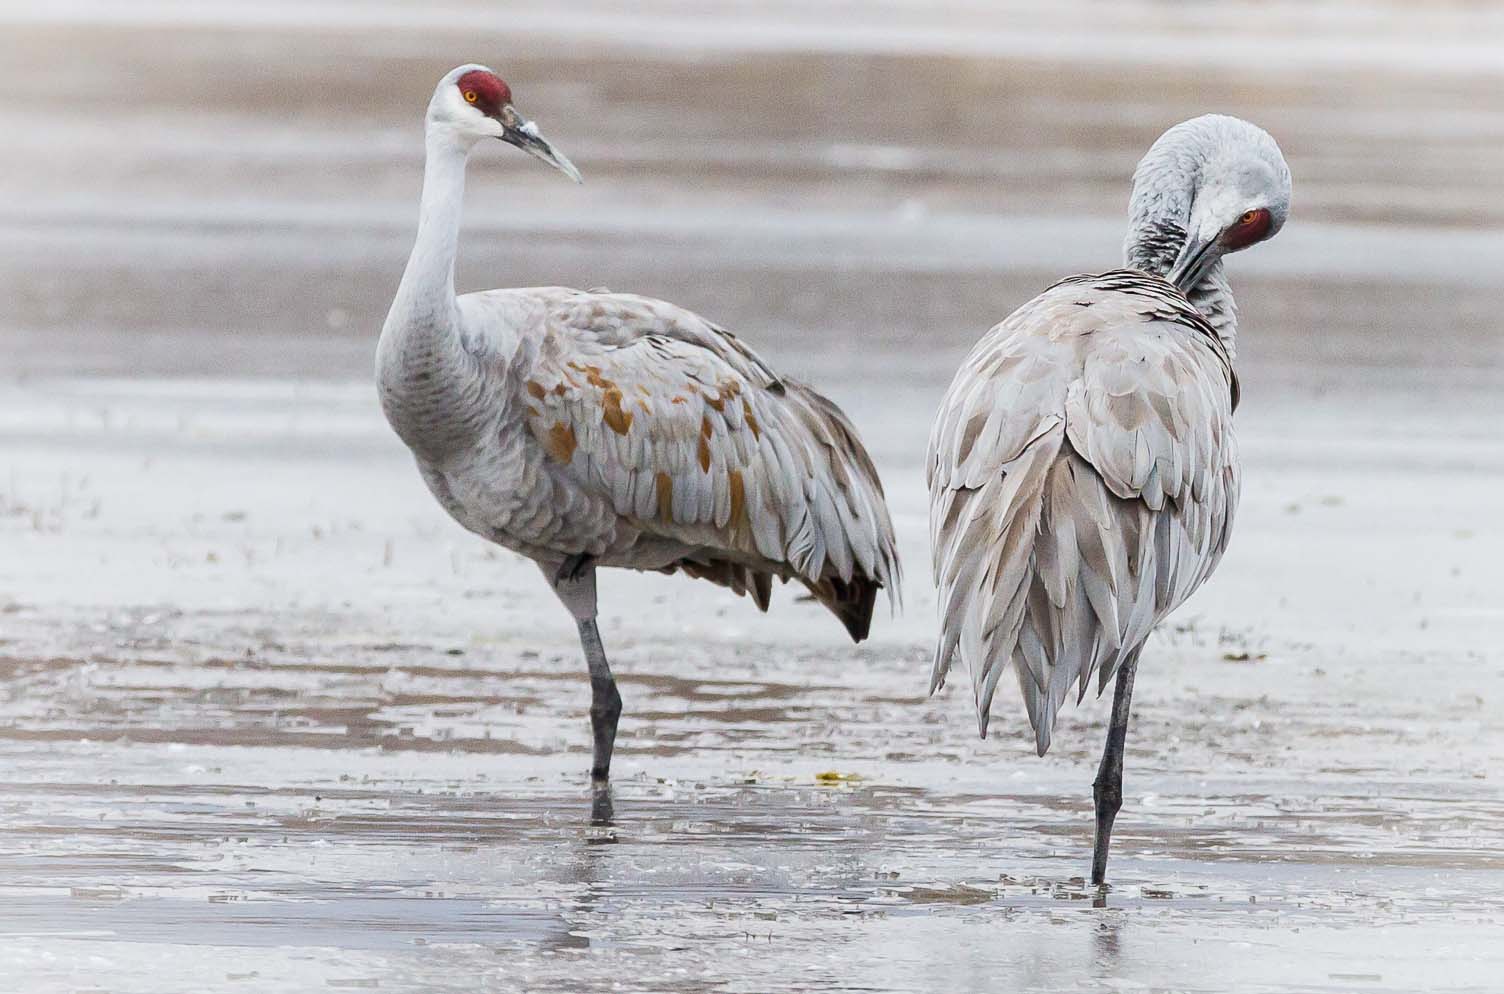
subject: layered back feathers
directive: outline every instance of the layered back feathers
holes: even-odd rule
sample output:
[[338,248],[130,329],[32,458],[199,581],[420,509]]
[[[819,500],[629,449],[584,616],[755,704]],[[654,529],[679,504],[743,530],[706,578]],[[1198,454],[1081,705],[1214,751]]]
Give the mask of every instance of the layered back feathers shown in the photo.
[[985,733],[998,680],[1011,665],[1020,687],[1041,756],[1048,748],[1056,715],[1073,685],[1080,700],[1095,673],[1102,689],[1123,662],[1135,656],[1154,625],[1193,592],[1215,567],[1226,546],[1238,493],[1238,471],[1231,421],[1237,386],[1229,357],[1216,333],[1172,285],[1141,272],[1119,271],[1064,280],[1020,308],[992,330],[972,351],[946,394],[932,432],[927,460],[933,556],[942,624],[930,689],[940,687],[957,655],[970,668],[980,730]]
[[[524,295],[534,317],[508,368],[531,430],[562,488],[604,500],[619,521],[605,541],[624,565],[686,572],[749,594],[766,610],[771,578],[797,579],[838,616],[854,639],[866,638],[878,588],[897,595],[899,568],[892,528],[877,472],[849,420],[834,403],[802,383],[779,377],[745,343],[680,307],[633,295],[536,288],[485,295]],[[653,558],[665,547],[677,550],[666,562]]]

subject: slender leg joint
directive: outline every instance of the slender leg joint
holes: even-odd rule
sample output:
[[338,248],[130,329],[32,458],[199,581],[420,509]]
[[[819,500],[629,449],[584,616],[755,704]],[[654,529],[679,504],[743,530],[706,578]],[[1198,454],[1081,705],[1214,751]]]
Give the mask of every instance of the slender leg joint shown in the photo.
[[[553,582],[556,588],[566,583],[580,581],[593,569],[595,560],[591,556],[582,553],[567,557],[561,562],[554,575]],[[593,587],[590,596],[594,599]]]
[[1093,785],[1093,794],[1096,810],[1100,817],[1104,812],[1109,819],[1116,815],[1121,809],[1122,801],[1120,771],[1116,780],[1105,781],[1100,773]]

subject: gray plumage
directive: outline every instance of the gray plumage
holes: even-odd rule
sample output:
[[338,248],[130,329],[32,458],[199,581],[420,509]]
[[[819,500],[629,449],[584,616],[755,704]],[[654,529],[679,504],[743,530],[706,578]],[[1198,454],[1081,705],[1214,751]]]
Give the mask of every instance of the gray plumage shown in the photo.
[[984,735],[997,682],[1012,662],[1042,756],[1049,746],[1055,716],[1072,686],[1082,699],[1094,673],[1104,688],[1122,661],[1138,651],[1151,628],[1207,578],[1226,546],[1238,493],[1238,472],[1231,420],[1236,388],[1230,359],[1215,332],[1175,288],[1159,278],[1127,270],[1067,279],[1029,302],[992,330],[972,351],[948,392],[931,437],[929,454],[932,542],[942,619],[931,689],[938,686],[958,653],[971,669],[979,724]]
[[[505,345],[482,332],[473,334],[468,349],[478,371],[473,434],[445,453],[419,456],[420,470],[446,508],[464,527],[552,567],[573,556],[588,556],[599,566],[686,572],[749,594],[766,610],[772,578],[799,580],[843,620],[855,639],[865,638],[877,588],[895,589],[897,563],[892,533],[878,476],[850,423],[836,406],[803,384],[779,377],[742,342],[680,307],[637,296],[546,287],[484,292],[459,298],[460,324],[467,329],[509,329]],[[460,397],[444,423],[471,423]],[[404,435],[413,434],[399,410],[393,422]]]
[[970,671],[979,729],[985,735],[998,681],[1011,668],[1019,685],[1040,756],[1048,750],[1058,712],[1073,688],[1078,702],[1096,677],[1098,692],[1119,676],[1114,716],[1097,788],[1098,834],[1092,877],[1100,884],[1120,785],[1122,744],[1136,660],[1150,631],[1212,575],[1227,546],[1238,500],[1239,470],[1232,418],[1239,394],[1235,372],[1236,310],[1221,264],[1222,256],[1274,235],[1288,216],[1289,172],[1274,141],[1257,127],[1233,118],[1209,115],[1177,125],[1157,141],[1136,169],[1125,255],[1130,269],[1065,279],[1021,307],[989,332],[969,354],[945,395],[930,438],[927,462],[932,548],[941,625],[930,690],[940,687],[958,656]]
[[481,138],[501,138],[578,179],[576,170],[510,103],[510,90],[490,70],[474,65],[453,69],[436,88],[427,116],[425,176],[418,236],[378,345],[377,379],[383,409],[438,501],[465,528],[536,561],[579,624],[595,690],[596,779],[605,780],[620,702],[595,627],[595,566],[687,573],[729,587],[767,609],[773,579],[798,581],[832,611],[855,640],[866,638],[878,589],[895,596],[900,575],[893,534],[878,475],[849,421],[832,402],[800,383],[781,377],[733,335],[672,304],[631,295],[544,287],[455,295],[453,277],[466,159]]

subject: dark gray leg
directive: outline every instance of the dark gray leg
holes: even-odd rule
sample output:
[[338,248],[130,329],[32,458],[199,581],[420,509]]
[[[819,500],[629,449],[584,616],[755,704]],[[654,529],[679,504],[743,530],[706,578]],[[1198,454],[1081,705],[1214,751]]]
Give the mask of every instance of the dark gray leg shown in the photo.
[[1099,885],[1105,883],[1105,871],[1113,823],[1122,803],[1122,780],[1123,754],[1130,710],[1130,703],[1138,657],[1134,655],[1121,664],[1118,672],[1106,745],[1093,788],[1096,820],[1092,866],[1092,884]]
[[593,762],[591,772],[593,784],[604,785],[609,779],[609,771],[622,701],[608,663],[594,617],[577,621],[580,637],[589,668],[592,692],[592,703],[590,712],[593,735]]
[[611,788],[609,782],[599,782],[592,785],[591,824],[599,826],[609,826],[613,824],[614,816],[614,805]]
[[555,564],[539,563],[557,595],[576,621],[591,680],[592,702],[590,711],[593,739],[592,783],[593,787],[592,820],[599,824],[610,822],[613,814],[609,783],[609,772],[622,702],[606,657],[596,622],[597,606],[594,558],[580,553]]

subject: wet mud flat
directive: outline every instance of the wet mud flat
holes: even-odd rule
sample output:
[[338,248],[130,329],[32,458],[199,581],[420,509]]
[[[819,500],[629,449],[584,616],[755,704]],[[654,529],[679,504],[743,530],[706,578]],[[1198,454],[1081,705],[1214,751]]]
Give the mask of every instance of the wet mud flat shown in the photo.
[[[1088,790],[1102,728],[1095,709],[1071,712],[1056,752],[1036,761],[1016,714],[978,743],[961,692],[921,700],[922,652],[898,642],[850,653],[805,604],[777,603],[778,643],[736,603],[710,632],[674,630],[685,595],[666,589],[640,601],[614,590],[611,636],[627,700],[610,821],[592,820],[583,681],[564,627],[539,637],[512,619],[440,627],[450,641],[376,644],[389,625],[331,631],[325,615],[119,615],[91,627],[99,648],[5,662],[4,975],[14,989],[162,989],[665,990],[669,991],[1115,989],[1220,990],[1489,990],[1499,965],[1502,800],[1497,789],[1499,680],[1472,680],[1476,695],[1430,688],[1468,676],[1455,661],[1264,648],[1194,628],[1157,640],[1130,746],[1131,795],[1120,822],[1112,891],[1102,896],[1082,880],[1090,843]],[[708,616],[725,606],[695,597]]]
[[[1497,499],[1504,476],[1504,349],[1496,320],[1504,112],[1487,38],[1497,15],[1331,5],[1312,23],[1277,5],[1209,4],[1185,21],[1159,5],[983,7],[880,5],[857,31],[840,4],[776,7],[777,19],[648,3],[631,15],[588,4],[562,13],[524,4],[370,5],[357,25],[342,4],[1,8],[0,113],[15,141],[0,193],[0,990],[9,991],[1269,991],[1495,991],[1504,972],[1504,557]],[[377,411],[368,377],[374,338],[410,238],[420,165],[416,118],[434,77],[468,57],[499,62],[528,110],[587,173],[577,190],[501,152],[473,164],[462,285],[567,282],[663,294],[731,326],[776,365],[826,387],[862,429],[888,487],[906,570],[903,611],[854,649],[818,607],[779,590],[770,616],[709,585],[662,577],[603,576],[602,630],[625,697],[610,818],[591,817],[586,684],[572,626],[530,565],[467,536],[439,513]],[[1034,758],[1021,707],[999,707],[989,740],[977,740],[965,675],[924,698],[933,629],[921,457],[933,408],[966,348],[995,320],[1060,274],[1114,264],[1132,161],[1167,122],[1211,107],[1255,118],[1280,136],[1297,178],[1297,218],[1275,243],[1231,267],[1241,306],[1245,491],[1232,550],[1213,581],[1149,644],[1139,681],[1109,893],[1087,888],[1091,788],[1106,716],[1100,701],[1065,711],[1049,757]],[[1234,71],[1220,55],[1232,28],[1279,57]],[[1108,34],[1159,40],[1116,55]]]

